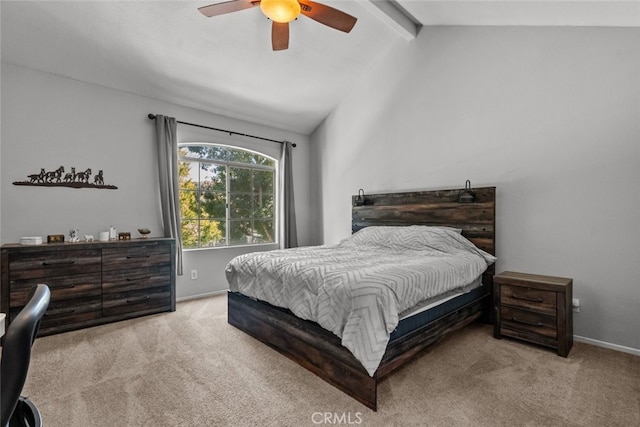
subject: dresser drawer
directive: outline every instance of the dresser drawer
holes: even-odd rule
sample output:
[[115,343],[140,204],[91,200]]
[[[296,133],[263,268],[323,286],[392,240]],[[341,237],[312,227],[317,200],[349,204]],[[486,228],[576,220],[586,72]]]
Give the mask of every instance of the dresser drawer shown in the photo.
[[171,260],[171,253],[170,248],[166,245],[156,245],[150,244],[148,245],[139,245],[127,248],[105,248],[102,252],[102,272],[108,271],[133,268],[155,267],[168,265]]
[[23,307],[27,303],[30,290],[39,283],[43,283],[49,286],[51,293],[51,300],[53,302],[62,300],[93,296],[101,296],[101,273],[88,274],[34,279],[14,280],[10,281],[10,305]]
[[163,286],[156,288],[146,288],[141,290],[103,294],[102,301],[102,312],[103,316],[110,316],[136,312],[168,310],[171,306],[171,294],[169,286]]
[[171,274],[169,266],[162,266],[164,267],[127,269],[104,272],[102,276],[102,293],[105,294],[120,292],[134,291],[160,287],[169,287],[171,283]]
[[101,250],[81,250],[72,250],[50,251],[27,253],[14,253],[9,256],[9,279],[13,280],[39,278],[48,278],[56,276],[89,273],[101,271]]
[[544,314],[555,316],[557,311],[556,292],[509,285],[502,285],[500,290],[501,294],[501,303],[504,305],[514,306]]
[[[39,335],[45,335],[52,332],[59,332],[63,330],[77,329],[77,325],[82,325],[84,322],[101,318],[101,295],[79,298],[60,300],[56,301],[52,299],[47,310],[41,320],[39,332]],[[11,307],[11,318],[14,319],[23,307]]]

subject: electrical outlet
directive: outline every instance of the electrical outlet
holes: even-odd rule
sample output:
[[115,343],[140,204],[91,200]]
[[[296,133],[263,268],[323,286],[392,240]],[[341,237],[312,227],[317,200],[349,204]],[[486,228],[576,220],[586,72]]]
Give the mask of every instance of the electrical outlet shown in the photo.
[[196,269],[192,270],[191,271],[191,278],[192,280],[196,280],[198,277],[198,270]]
[[580,312],[580,302],[578,298],[573,298],[572,301],[572,307],[574,312]]

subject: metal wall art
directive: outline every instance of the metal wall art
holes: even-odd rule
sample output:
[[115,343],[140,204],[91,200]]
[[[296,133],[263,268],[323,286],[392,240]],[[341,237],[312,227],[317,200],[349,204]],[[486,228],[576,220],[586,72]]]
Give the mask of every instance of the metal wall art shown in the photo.
[[17,181],[12,183],[15,185],[41,186],[55,187],[88,188],[111,189],[118,189],[113,185],[105,185],[104,180],[104,174],[102,170],[99,170],[98,173],[92,176],[92,171],[90,167],[85,170],[77,172],[75,167],[71,167],[69,172],[65,173],[65,168],[61,165],[58,169],[51,171],[47,171],[42,167],[39,173],[29,174],[26,181]]

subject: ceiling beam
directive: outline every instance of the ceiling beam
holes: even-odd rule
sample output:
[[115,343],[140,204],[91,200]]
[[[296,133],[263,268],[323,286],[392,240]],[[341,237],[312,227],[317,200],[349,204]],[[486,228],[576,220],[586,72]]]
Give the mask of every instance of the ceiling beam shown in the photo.
[[407,40],[411,40],[415,38],[422,27],[418,24],[402,10],[401,10],[393,0],[358,0],[362,5],[381,21],[385,23],[401,36]]

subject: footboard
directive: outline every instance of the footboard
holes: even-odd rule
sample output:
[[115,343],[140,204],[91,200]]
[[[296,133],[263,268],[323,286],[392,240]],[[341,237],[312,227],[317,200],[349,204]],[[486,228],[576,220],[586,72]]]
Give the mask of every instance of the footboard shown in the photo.
[[228,292],[228,323],[268,345],[370,408],[376,411],[377,379],[369,376],[360,363],[346,348],[342,346],[338,337],[313,322],[301,319],[292,314],[289,310],[278,308],[264,302],[254,300],[235,292]]
[[381,363],[373,377],[369,376],[358,360],[342,345],[338,337],[313,322],[298,318],[288,310],[276,307],[264,302],[257,301],[235,292],[228,292],[228,323],[238,328],[281,353],[373,410],[377,410],[377,386],[380,380],[412,360],[421,352],[438,341],[451,332],[459,329],[480,318],[486,309],[487,294],[454,311],[429,323],[407,335],[390,342]]

